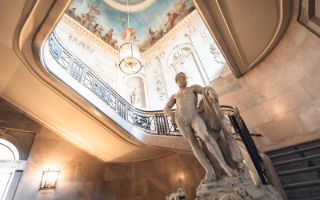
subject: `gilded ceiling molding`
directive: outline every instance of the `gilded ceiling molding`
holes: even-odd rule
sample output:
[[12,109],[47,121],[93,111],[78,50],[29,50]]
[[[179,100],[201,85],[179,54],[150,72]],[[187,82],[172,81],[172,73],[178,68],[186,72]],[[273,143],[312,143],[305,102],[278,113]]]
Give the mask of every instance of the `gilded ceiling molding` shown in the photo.
[[128,5],[128,6],[124,4],[119,3],[113,0],[103,0],[103,2],[115,9],[123,12],[127,12],[132,13],[142,11],[149,7],[150,6],[156,1],[154,0],[144,0],[143,2],[136,4],[132,5]]
[[113,54],[114,56],[118,56],[119,54],[119,52],[111,46],[105,42],[99,37],[98,37],[92,33],[92,32],[85,28],[83,26],[73,19],[66,14],[64,14],[62,18],[62,20],[72,27],[76,29],[87,36],[94,41],[99,45],[104,48],[109,52]]
[[[166,34],[159,40],[153,45],[150,48],[143,52],[141,52],[141,57],[143,58],[150,55],[156,51],[161,47],[161,45],[168,41],[182,28],[198,15],[197,10],[193,10],[188,16],[183,19],[176,25],[173,28],[170,32]],[[109,52],[118,57],[119,53],[119,52],[100,38],[95,35],[73,19],[66,14],[64,14],[62,18],[62,20],[71,26],[75,28],[93,40],[98,44],[104,48]]]

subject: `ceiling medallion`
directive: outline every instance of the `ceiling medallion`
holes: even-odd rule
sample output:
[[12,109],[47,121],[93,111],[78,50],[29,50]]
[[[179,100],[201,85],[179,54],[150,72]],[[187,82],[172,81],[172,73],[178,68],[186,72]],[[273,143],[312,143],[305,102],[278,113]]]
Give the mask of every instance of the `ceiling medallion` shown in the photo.
[[153,4],[156,0],[142,0],[138,1],[136,0],[133,2],[137,2],[136,4],[128,5],[121,3],[121,1],[117,0],[103,0],[104,2],[105,3],[115,9],[123,12],[127,12],[132,13],[142,11],[144,10]]

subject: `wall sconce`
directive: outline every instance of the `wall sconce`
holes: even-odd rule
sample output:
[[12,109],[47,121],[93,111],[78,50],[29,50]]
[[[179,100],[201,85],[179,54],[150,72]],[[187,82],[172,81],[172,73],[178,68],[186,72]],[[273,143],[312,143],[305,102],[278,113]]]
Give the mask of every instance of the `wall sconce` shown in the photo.
[[182,184],[185,180],[185,175],[183,171],[181,171],[178,175],[179,184]]
[[41,182],[39,190],[54,189],[56,188],[57,182],[60,172],[60,170],[53,170],[47,169],[49,170],[43,171]]

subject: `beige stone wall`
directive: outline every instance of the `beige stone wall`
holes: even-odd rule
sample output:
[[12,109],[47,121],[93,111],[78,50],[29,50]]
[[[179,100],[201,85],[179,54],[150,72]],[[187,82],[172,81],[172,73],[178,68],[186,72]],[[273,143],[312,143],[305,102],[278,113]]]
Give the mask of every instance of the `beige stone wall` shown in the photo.
[[[141,199],[164,200],[165,196],[176,191],[178,187],[184,187],[187,193],[188,199],[193,199],[195,196],[195,189],[204,175],[204,171],[196,159],[192,155],[174,154],[156,159],[132,163],[117,164],[103,163],[65,140],[48,129],[43,127],[36,122],[8,103],[0,98],[0,127],[18,128],[31,132],[26,132],[7,130],[0,138],[7,139],[9,138],[14,144],[19,146],[20,151],[25,149],[25,156],[20,159],[27,159],[27,164],[19,183],[19,176],[16,180],[19,184],[13,199],[19,200],[40,199],[87,200],[92,199],[97,200],[101,199],[120,200],[133,200]],[[43,170],[49,169],[60,169],[60,174],[56,190],[39,190]]]
[[264,137],[255,139],[257,144],[261,149],[268,149],[312,139],[320,137],[320,83],[320,39],[296,21],[294,17],[284,37],[281,41],[266,59],[243,77],[239,79],[234,78],[232,74],[227,75],[216,80],[212,84],[219,94],[221,103],[235,105],[239,107],[241,113],[251,132],[262,133]]
[[165,199],[165,196],[177,191],[177,187],[183,187],[186,191],[187,195],[187,199],[195,199],[195,191],[200,181],[204,176],[204,171],[196,159],[191,155],[177,154],[173,154],[159,159],[123,164],[106,164],[104,171],[104,181],[105,179],[103,190],[105,193],[105,198],[115,200],[145,200],[149,199],[156,200],[161,200]]
[[[102,172],[103,168],[103,163],[81,150],[45,128],[41,128],[40,132],[36,137],[30,153],[25,171],[24,171],[21,179],[14,199],[18,200],[27,199],[47,199],[45,200],[54,199],[83,200],[92,199],[104,199],[100,196],[100,192],[103,174]],[[39,191],[42,173],[46,168],[55,169],[60,169],[60,175],[58,181],[56,190],[43,190]]]
[[[105,199],[101,197],[101,187],[103,180],[103,169],[104,163],[98,160],[90,155],[42,126],[27,116],[18,109],[8,103],[4,100],[0,98],[0,137],[13,143],[18,148],[20,155],[20,160],[27,160],[27,164],[20,180],[21,172],[17,172],[13,182],[19,182],[16,193],[13,185],[9,193],[17,200],[48,199],[66,199],[70,200]],[[58,169],[61,171],[56,190],[39,191],[40,184],[43,170],[49,169]],[[5,132],[2,131],[7,128]]]

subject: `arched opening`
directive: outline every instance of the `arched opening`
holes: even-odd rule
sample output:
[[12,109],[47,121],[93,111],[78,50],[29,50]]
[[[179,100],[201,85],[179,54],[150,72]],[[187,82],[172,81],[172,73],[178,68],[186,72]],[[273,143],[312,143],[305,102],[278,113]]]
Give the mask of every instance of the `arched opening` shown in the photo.
[[14,177],[15,169],[12,165],[12,161],[17,160],[19,160],[19,153],[16,147],[10,142],[6,140],[2,139],[0,139],[0,195],[1,199],[6,199],[6,196],[11,184],[13,177]]
[[133,76],[129,78],[128,78],[126,82],[127,86],[127,94],[130,104],[137,108],[146,108],[146,94],[145,90],[144,81],[141,77],[137,76]]
[[199,61],[193,49],[187,45],[180,45],[182,46],[177,46],[169,57],[168,62],[168,66],[170,66],[172,71],[173,79],[174,79],[175,74],[179,73],[180,72],[184,72],[187,76],[188,85],[198,84],[203,85],[207,85],[209,81],[207,75],[204,70],[203,67]]

